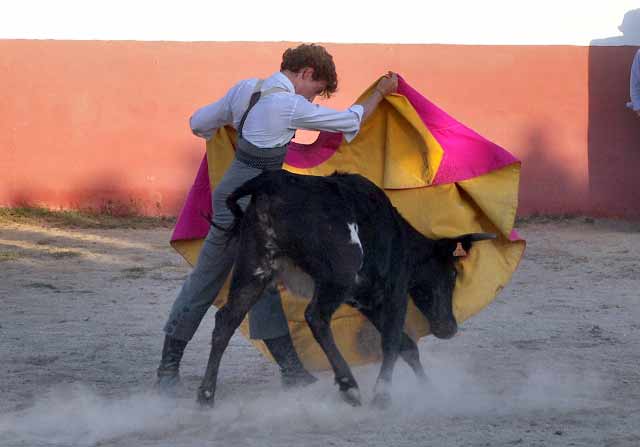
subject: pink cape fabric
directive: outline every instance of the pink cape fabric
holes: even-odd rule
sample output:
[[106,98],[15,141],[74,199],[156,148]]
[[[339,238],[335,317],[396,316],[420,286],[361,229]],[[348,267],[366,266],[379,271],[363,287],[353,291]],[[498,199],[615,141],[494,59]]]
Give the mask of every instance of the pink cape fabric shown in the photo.
[[[406,97],[424,124],[443,148],[444,156],[431,186],[456,182],[473,178],[520,161],[507,151],[459,122],[428,100],[401,78],[399,80],[398,93]],[[206,155],[202,161],[194,183],[188,194],[185,204],[178,218],[171,241],[197,239],[205,238],[211,226],[206,218],[212,215],[211,192]],[[306,145],[291,143],[285,160],[286,164],[298,168],[310,168],[326,161],[335,153],[342,141],[342,133],[320,132],[318,139],[312,144]],[[510,236],[511,241],[520,239],[514,229]]]

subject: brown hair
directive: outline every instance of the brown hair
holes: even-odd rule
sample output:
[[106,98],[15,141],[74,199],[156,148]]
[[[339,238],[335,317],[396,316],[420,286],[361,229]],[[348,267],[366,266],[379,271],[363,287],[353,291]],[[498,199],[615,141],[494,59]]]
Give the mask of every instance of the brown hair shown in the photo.
[[283,57],[280,69],[281,71],[288,70],[292,72],[297,73],[304,68],[308,67],[313,68],[313,75],[312,79],[316,81],[320,80],[326,81],[327,85],[321,94],[328,99],[337,89],[338,80],[334,62],[332,57],[323,46],[312,44],[302,44],[295,48],[289,48],[283,53]]

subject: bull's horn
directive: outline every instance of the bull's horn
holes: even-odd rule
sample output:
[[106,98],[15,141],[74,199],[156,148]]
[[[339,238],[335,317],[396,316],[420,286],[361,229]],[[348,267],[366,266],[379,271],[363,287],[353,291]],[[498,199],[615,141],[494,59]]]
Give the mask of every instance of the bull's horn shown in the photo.
[[496,234],[492,233],[474,233],[470,235],[470,241],[475,242],[477,241],[488,240],[496,239],[497,238]]

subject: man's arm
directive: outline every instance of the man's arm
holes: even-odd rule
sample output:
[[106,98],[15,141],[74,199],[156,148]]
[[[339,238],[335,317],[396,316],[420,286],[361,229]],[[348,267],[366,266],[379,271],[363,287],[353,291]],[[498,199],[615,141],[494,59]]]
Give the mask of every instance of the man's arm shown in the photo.
[[632,108],[640,117],[640,50],[638,50],[634,58],[632,65],[630,76],[630,95]]
[[211,139],[216,130],[221,127],[233,123],[233,117],[232,113],[231,102],[240,87],[240,83],[238,83],[227,92],[223,98],[215,102],[196,110],[190,119],[190,126],[194,134],[207,140]]
[[375,89],[372,93],[362,104],[364,111],[362,119],[363,123],[371,115],[383,98],[389,94],[397,92],[398,83],[397,74],[389,71],[378,83]]
[[352,105],[348,110],[338,111],[310,103],[301,98],[297,103],[292,116],[290,127],[294,129],[300,129],[339,132],[343,133],[346,141],[350,142],[358,133],[362,122],[368,118],[378,105],[384,96],[397,91],[397,75],[390,73],[379,81],[371,95],[361,103]]
[[341,132],[348,143],[358,134],[363,114],[363,106],[355,104],[348,109],[342,111],[338,111],[309,102],[300,96],[293,111],[290,123],[290,129],[297,129],[336,132]]

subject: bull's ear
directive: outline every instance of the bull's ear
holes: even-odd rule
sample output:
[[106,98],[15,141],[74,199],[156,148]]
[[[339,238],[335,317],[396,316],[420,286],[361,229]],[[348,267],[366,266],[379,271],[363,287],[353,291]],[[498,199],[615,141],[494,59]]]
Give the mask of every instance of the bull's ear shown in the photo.
[[455,250],[452,252],[453,256],[458,258],[462,258],[466,257],[468,253],[467,252],[463,247],[461,242],[457,242]]

